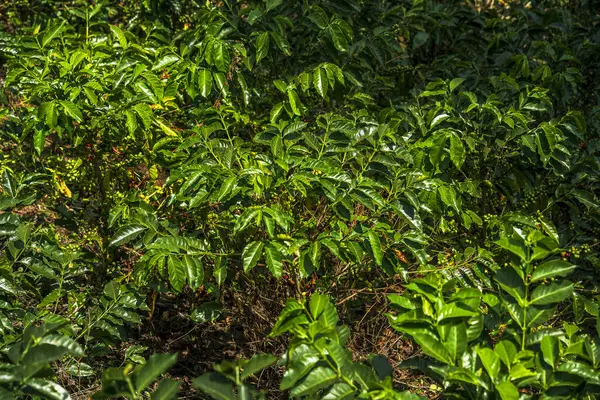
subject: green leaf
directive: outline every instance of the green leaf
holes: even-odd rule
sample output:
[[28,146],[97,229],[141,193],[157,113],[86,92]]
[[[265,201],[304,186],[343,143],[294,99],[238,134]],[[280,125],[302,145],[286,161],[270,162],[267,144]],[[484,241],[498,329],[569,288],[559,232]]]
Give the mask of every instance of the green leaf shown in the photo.
[[499,357],[510,371],[511,366],[515,360],[515,356],[517,353],[517,347],[512,341],[504,339],[497,343],[494,350]]
[[218,256],[215,260],[213,270],[213,276],[215,277],[216,281],[219,286],[226,280],[227,276],[227,264],[222,257]]
[[217,194],[216,199],[217,203],[222,201],[229,196],[229,195],[236,186],[236,184],[239,178],[238,176],[232,176],[223,181],[223,182]]
[[42,338],[37,345],[46,344],[56,347],[61,348],[65,353],[75,357],[83,357],[84,353],[83,348],[73,339],[69,337],[62,335],[58,335],[49,335]]
[[282,4],[283,4],[283,0],[267,0],[266,11],[267,12],[277,7]]
[[438,191],[441,199],[447,206],[451,207],[459,213],[461,212],[461,210],[454,187],[447,185],[438,187]]
[[124,50],[127,49],[127,40],[124,33],[123,32],[118,26],[112,24],[108,24],[111,31],[116,37],[120,45]]
[[129,224],[120,228],[113,236],[113,237],[109,243],[109,246],[118,246],[122,244],[126,243],[134,239],[143,231],[147,228],[143,226],[136,224]]
[[309,347],[305,344],[301,344],[292,351],[291,356],[291,364],[285,372],[281,381],[280,388],[282,390],[286,390],[292,387],[306,375],[316,364],[320,359],[315,350]]
[[598,372],[592,368],[588,365],[581,362],[572,362],[568,361],[561,364],[557,369],[558,371],[565,372],[581,377],[585,380],[590,384],[600,385],[600,378]]
[[499,378],[500,366],[500,359],[498,355],[491,349],[486,347],[477,347],[476,351],[478,355],[481,360],[484,367],[494,382]]
[[52,381],[39,378],[33,378],[25,381],[25,385],[36,394],[40,396],[45,399],[52,400],[70,400],[71,398],[67,390],[58,384]]
[[236,76],[238,83],[243,95],[243,100],[245,105],[248,106],[250,103],[251,98],[251,94],[249,89],[245,78],[241,71],[238,70],[236,73]]
[[293,112],[297,115],[301,115],[300,109],[302,105],[300,100],[295,90],[289,90],[288,93],[287,91],[288,95],[289,102]]
[[223,98],[227,98],[229,94],[227,80],[226,75],[220,72],[218,72],[213,74],[213,77],[216,84],[220,91]]
[[419,32],[414,36],[412,46],[413,44],[413,48],[417,48],[421,46],[428,40],[429,36],[429,34],[425,32]]
[[311,13],[307,16],[311,21],[321,29],[326,29],[329,23],[329,18],[326,13],[322,8],[315,4],[311,8]]
[[185,255],[182,260],[183,266],[186,272],[187,278],[189,285],[192,290],[196,290],[200,288],[204,282],[204,269],[201,261],[197,258],[189,255]]
[[168,54],[164,56],[153,66],[152,71],[161,70],[166,67],[180,60],[180,59],[177,55],[173,54]]
[[535,268],[531,278],[531,283],[559,276],[560,277],[564,277],[568,275],[575,270],[577,266],[562,260],[551,260],[540,265]]
[[[450,117],[450,115],[446,113],[441,113],[433,118],[430,125],[430,130],[431,130],[438,125]],[[451,137],[456,137],[460,142],[460,138],[453,133],[452,133],[448,136]]]
[[332,306],[331,302],[328,296],[316,293],[311,296],[310,301],[309,308],[312,315],[314,319],[318,319],[321,315],[327,308]]
[[194,386],[215,399],[226,400],[234,400],[234,396],[233,385],[223,376],[217,373],[211,372],[212,373],[207,373],[197,378],[193,382]]
[[36,129],[34,133],[34,148],[37,154],[40,156],[45,146],[46,134],[46,132],[45,131]]
[[329,31],[333,42],[336,49],[342,52],[347,52],[349,47],[347,39],[345,34],[342,28],[338,24],[334,24],[329,27]]
[[463,305],[453,302],[443,306],[439,311],[437,317],[438,322],[448,319],[457,318],[470,318],[479,314]]
[[87,87],[83,87],[83,90],[90,103],[95,106],[98,104],[98,97],[94,91],[91,88]]
[[327,367],[319,366],[311,371],[298,385],[291,389],[291,395],[295,397],[306,396],[316,392],[320,389],[327,387],[333,384],[337,378],[337,374],[331,369]]
[[6,88],[10,87],[11,83],[15,82],[18,77],[25,72],[26,72],[26,70],[22,68],[11,68],[7,73],[4,79],[4,85]]
[[462,355],[465,351],[467,347],[467,329],[465,324],[461,322],[452,324],[448,330],[447,336],[444,343],[453,361],[459,360]]
[[542,338],[540,346],[542,353],[544,361],[549,364],[554,369],[559,358],[559,348],[558,337],[554,336],[547,335]]
[[167,260],[168,280],[174,290],[179,293],[183,290],[186,281],[187,275],[186,269],[181,261],[177,256],[173,255],[168,255]]
[[190,319],[194,322],[198,323],[213,322],[223,313],[223,309],[220,303],[214,302],[207,302],[202,304],[198,307],[192,310],[190,314]]
[[137,90],[144,95],[145,95],[147,101],[151,102],[152,103],[157,103],[159,100],[151,89],[144,83],[140,81],[136,81],[134,85]]
[[517,387],[512,383],[507,381],[503,381],[496,385],[496,389],[500,395],[502,400],[519,400],[520,396]]
[[42,39],[41,43],[41,47],[43,48],[52,40],[63,31],[64,28],[66,23],[66,20],[64,20],[59,24],[54,25],[46,30]]
[[211,72],[207,69],[200,69],[197,73],[197,82],[201,96],[206,97],[211,93],[212,89],[212,76]]
[[130,135],[133,135],[137,129],[138,126],[136,117],[133,111],[131,110],[127,110],[125,111],[126,119],[126,124],[128,131]]
[[593,194],[588,191],[580,189],[575,189],[572,193],[574,197],[580,201],[582,203],[589,209],[596,209],[600,208],[600,206]]
[[269,48],[269,43],[270,39],[269,32],[264,32],[259,35],[258,36],[256,40],[256,63],[258,64],[263,58],[267,56]]
[[80,122],[83,120],[83,116],[79,107],[72,102],[71,101],[61,100],[60,103],[63,106],[65,113],[78,122]]
[[177,360],[177,354],[153,354],[146,363],[137,367],[136,368],[133,374],[135,385],[135,389],[137,393],[141,393],[142,390],[147,388],[152,383],[162,374],[168,370]]
[[503,236],[498,241],[494,242],[501,247],[520,257],[524,261],[528,261],[528,258],[526,254],[527,249],[526,248],[521,240],[513,239],[515,238],[510,238]]
[[313,74],[313,84],[318,93],[323,98],[326,96],[328,88],[328,79],[325,71],[321,68],[316,68]]
[[115,281],[110,281],[104,286],[103,293],[107,297],[112,300],[116,300],[120,295],[121,293],[121,289],[120,284]]
[[453,78],[449,85],[450,92],[452,92],[464,82],[466,80],[463,78]]
[[543,305],[552,304],[565,300],[571,296],[574,291],[574,287],[572,283],[568,281],[562,281],[560,282],[541,285],[534,289],[532,294],[530,303],[533,304]]
[[158,387],[154,393],[152,393],[151,400],[169,400],[176,399],[178,394],[181,383],[172,379],[168,378],[161,381]]
[[242,214],[236,221],[234,228],[234,234],[239,233],[245,230],[258,216],[262,214],[260,210],[255,208],[247,208]]
[[260,371],[268,367],[277,361],[278,358],[270,354],[255,354],[243,367],[243,372],[240,377],[243,379]]
[[51,102],[47,102],[42,104],[39,109],[40,114],[39,116],[44,118],[45,121],[48,126],[53,129],[57,126],[58,120],[58,111],[56,107],[56,103],[53,101]]
[[466,154],[464,146],[462,142],[458,136],[454,134],[450,134],[450,158],[454,165],[459,169],[461,168],[466,158]]
[[277,46],[283,53],[287,55],[291,55],[290,48],[290,46],[286,38],[277,32],[271,32],[269,33]]
[[355,391],[352,387],[345,383],[336,383],[331,389],[321,400],[352,400],[355,396]]
[[52,344],[39,344],[29,349],[27,353],[23,357],[21,361],[24,364],[44,364],[52,362],[57,360],[61,358],[68,353],[68,349],[60,346],[56,346]]
[[444,152],[445,144],[447,139],[447,135],[443,134],[436,134],[431,141],[431,145],[428,156],[430,161],[434,167],[439,168],[440,163],[442,159]]
[[448,364],[452,363],[451,357],[445,346],[442,343],[432,332],[425,328],[417,327],[399,326],[397,329],[412,336],[413,340],[420,346],[425,354],[436,359],[437,360]]
[[525,285],[522,279],[512,267],[506,267],[497,271],[495,277],[495,281],[509,294],[518,301],[521,305],[525,304]]
[[274,277],[278,278],[281,276],[283,269],[283,265],[282,261],[283,259],[283,255],[278,248],[273,245],[272,243],[268,243],[265,248],[265,253],[266,263],[269,270],[270,270]]
[[148,129],[152,126],[152,122],[154,119],[154,115],[152,110],[147,104],[141,103],[137,103],[133,108],[136,112],[142,121],[143,124],[146,129]]
[[377,266],[381,267],[383,262],[383,252],[379,236],[375,231],[371,230],[367,232],[367,234],[371,250],[373,254],[374,259]]
[[557,243],[561,242],[560,241],[557,228],[556,228],[552,222],[544,217],[539,217],[538,219],[543,228],[544,232],[550,236]]
[[422,232],[423,227],[421,218],[415,207],[411,205],[404,201],[399,201],[397,200],[390,203],[390,206],[398,213],[405,218],[408,223],[415,229]]
[[73,364],[66,368],[66,372],[70,375],[74,376],[75,377],[86,377],[95,376],[96,372],[94,368],[93,369],[90,365],[83,363],[76,363],[78,364]]
[[262,253],[264,245],[263,241],[254,241],[247,244],[244,249],[242,253],[243,267],[245,273],[248,273],[251,269],[255,267]]
[[251,389],[249,385],[242,383],[241,383],[237,385],[237,390],[238,400],[253,400],[253,397],[251,393]]

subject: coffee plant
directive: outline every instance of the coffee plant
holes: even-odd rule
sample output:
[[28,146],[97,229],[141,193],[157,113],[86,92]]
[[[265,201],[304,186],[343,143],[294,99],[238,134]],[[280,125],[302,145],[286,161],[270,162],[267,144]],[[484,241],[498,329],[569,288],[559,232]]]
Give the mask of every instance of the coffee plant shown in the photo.
[[98,0],[0,0],[0,397],[8,399],[109,399],[235,398],[374,399],[449,398],[473,399],[594,398],[600,394],[600,239],[600,14],[597,0],[532,0],[528,1],[432,0],[144,0],[139,2]]

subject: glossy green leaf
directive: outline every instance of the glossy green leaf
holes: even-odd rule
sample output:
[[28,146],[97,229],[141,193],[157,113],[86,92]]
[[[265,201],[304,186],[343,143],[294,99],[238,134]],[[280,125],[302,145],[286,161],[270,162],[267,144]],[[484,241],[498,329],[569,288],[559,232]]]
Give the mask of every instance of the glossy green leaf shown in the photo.
[[117,25],[109,24],[110,31],[114,34],[117,39],[120,45],[123,49],[127,49],[127,44],[128,46],[127,40],[124,33],[123,32]]
[[221,375],[216,373],[207,373],[193,380],[194,386],[210,396],[214,399],[225,400],[234,400],[233,384]]
[[371,230],[366,233],[368,238],[370,247],[376,264],[381,267],[383,262],[383,252],[380,239],[378,234],[374,231]]
[[540,348],[541,349],[544,361],[547,363],[553,368],[556,366],[557,361],[559,357],[559,347],[558,338],[554,336],[547,335],[542,338]]
[[160,375],[164,373],[177,361],[177,354],[154,354],[146,363],[137,367],[133,373],[135,388],[138,393],[142,390],[146,388],[157,379]]
[[219,318],[223,311],[222,307],[219,303],[213,302],[206,302],[195,308],[194,308],[190,314],[190,319],[194,322],[198,323],[213,322]]
[[207,69],[199,69],[196,74],[199,92],[203,97],[207,97],[211,93],[212,89],[212,76],[211,72]]
[[269,49],[269,45],[270,37],[268,32],[264,32],[259,34],[256,40],[256,63],[258,64],[263,58],[267,56]]
[[71,398],[67,390],[55,382],[49,380],[38,378],[34,378],[26,381],[26,387],[32,391],[36,394],[46,399],[53,400],[70,400]]
[[65,114],[72,118],[76,121],[78,122],[82,122],[83,120],[83,115],[80,109],[77,105],[70,101],[64,100],[59,101],[59,102],[63,107]]
[[454,323],[449,327],[446,339],[444,342],[445,346],[449,353],[452,360],[455,361],[459,359],[465,351],[467,347],[467,331],[466,327],[464,323]]
[[286,38],[277,32],[271,31],[270,34],[271,37],[277,46],[283,53],[287,55],[291,55],[289,42],[288,42]]
[[564,277],[568,275],[575,270],[577,266],[565,261],[561,260],[552,260],[535,267],[531,278],[531,282],[535,282],[556,277]]
[[151,400],[167,400],[176,399],[178,394],[181,383],[175,380],[171,379],[163,379],[160,383],[157,389],[152,393]]
[[167,258],[167,266],[168,276],[169,282],[173,289],[178,293],[182,291],[186,282],[187,276],[187,269],[178,257],[170,254]]
[[[268,243],[264,248],[266,263],[269,270],[270,270],[274,277],[278,278],[281,277],[283,270],[283,255],[279,249],[274,245],[272,243]],[[246,265],[245,258],[244,259],[244,270]]]
[[327,367],[320,366],[314,369],[297,385],[291,389],[291,396],[305,396],[314,393],[320,389],[330,386],[335,382],[337,375],[333,370]]
[[53,25],[46,30],[40,43],[42,48],[43,48],[51,41],[59,35],[60,35],[65,28],[66,23],[67,22],[63,20],[61,23]]
[[243,372],[241,375],[242,379],[251,375],[253,375],[262,370],[272,365],[277,361],[277,357],[270,354],[256,354],[245,364],[243,368]]
[[477,347],[476,351],[482,363],[488,374],[489,374],[493,381],[495,381],[499,378],[500,368],[500,359],[498,355],[491,349],[484,347]]
[[180,59],[177,55],[173,54],[167,54],[160,58],[157,62],[152,68],[153,71],[160,70],[180,60]]
[[313,74],[313,84],[320,96],[324,98],[326,96],[328,88],[328,79],[326,74],[323,68],[316,68]]
[[297,115],[301,115],[301,107],[302,105],[299,97],[295,90],[289,90],[288,93],[288,99],[293,112]]
[[454,165],[459,169],[461,168],[466,158],[466,154],[464,146],[461,140],[456,135],[452,134],[450,137],[450,158]]
[[545,305],[552,304],[565,300],[573,294],[574,288],[573,284],[568,281],[563,281],[556,283],[544,284],[536,287],[531,294],[531,304]]
[[185,255],[182,259],[183,268],[184,268],[186,272],[187,280],[191,289],[196,290],[200,288],[204,282],[204,269],[201,261],[197,258],[189,255]]
[[355,391],[352,387],[345,383],[338,383],[334,385],[324,397],[322,397],[322,400],[346,400],[353,399],[355,395]]
[[334,24],[329,27],[329,31],[333,42],[336,49],[342,52],[347,52],[349,48],[348,41],[344,32],[340,26],[336,24]]
[[255,267],[262,254],[264,243],[260,241],[255,241],[247,244],[244,249],[242,253],[243,268],[245,273],[248,273],[251,269]]
[[446,349],[442,342],[432,333],[429,330],[421,328],[414,328],[400,327],[399,329],[404,332],[410,334],[415,342],[420,345],[424,353],[429,356],[434,358],[439,361],[449,364],[453,363],[452,362],[450,354]]
[[111,246],[118,246],[122,244],[126,243],[136,238],[140,233],[146,229],[143,225],[131,224],[130,225],[126,225],[120,228],[113,236],[109,244]]
[[516,386],[512,382],[504,381],[496,384],[496,389],[500,395],[501,400],[518,400],[520,397],[519,392]]

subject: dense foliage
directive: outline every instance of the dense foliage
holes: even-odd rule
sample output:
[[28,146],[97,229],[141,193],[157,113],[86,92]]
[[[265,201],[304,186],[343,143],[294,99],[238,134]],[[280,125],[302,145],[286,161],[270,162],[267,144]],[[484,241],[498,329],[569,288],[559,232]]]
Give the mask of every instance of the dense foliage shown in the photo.
[[[0,397],[44,399],[94,398],[171,399],[182,389],[221,399],[273,397],[340,399],[412,399],[420,395],[470,399],[593,398],[600,393],[599,239],[600,235],[600,5],[592,0],[505,2],[406,0],[222,0],[144,0],[140,2],[21,0],[0,2],[0,251]],[[269,338],[286,347],[277,353],[223,359],[210,372],[187,367],[170,345],[190,333],[169,341],[160,354],[152,354],[145,339],[158,319],[172,313],[199,330],[226,318],[228,299],[245,296],[249,308],[262,300],[247,295],[249,288],[278,295],[268,306],[280,315],[278,320],[264,321]],[[379,354],[358,360],[349,342],[350,329],[341,323],[336,305],[351,304],[360,321],[374,316],[364,305],[374,300],[394,331],[418,345],[417,355],[395,366]],[[395,369],[419,370],[431,383],[429,391],[394,378]],[[267,370],[276,370],[281,379],[266,385],[258,378]],[[185,371],[162,377],[178,366]]]

